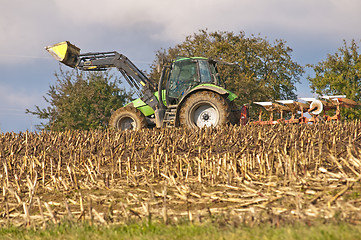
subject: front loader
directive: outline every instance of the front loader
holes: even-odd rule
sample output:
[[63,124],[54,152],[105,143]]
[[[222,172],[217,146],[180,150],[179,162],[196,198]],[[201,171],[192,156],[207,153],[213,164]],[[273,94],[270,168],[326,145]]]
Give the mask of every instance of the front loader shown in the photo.
[[114,67],[119,70],[131,87],[141,91],[143,96],[114,111],[109,122],[109,127],[122,130],[131,129],[139,129],[149,127],[153,127],[182,126],[192,128],[214,126],[239,123],[241,115],[240,110],[236,108],[233,100],[238,97],[230,91],[224,88],[217,69],[218,62],[211,59],[200,57],[179,57],[169,64],[163,66],[160,79],[157,86],[125,56],[115,51],[111,52],[101,52],[80,54],[80,49],[66,41],[47,47],[46,50],[57,60],[70,67],[86,71],[102,71]]

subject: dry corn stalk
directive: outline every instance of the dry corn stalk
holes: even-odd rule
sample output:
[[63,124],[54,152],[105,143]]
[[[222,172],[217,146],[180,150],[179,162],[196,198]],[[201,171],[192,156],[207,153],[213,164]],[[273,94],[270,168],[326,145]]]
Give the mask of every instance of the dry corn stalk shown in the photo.
[[[285,220],[325,218],[330,219],[336,215],[341,219],[353,222],[361,221],[360,200],[361,152],[361,126],[359,121],[345,123],[314,125],[238,126],[194,130],[182,129],[163,129],[119,132],[113,131],[79,131],[0,134],[0,188],[2,199],[0,203],[0,226],[11,222],[17,225],[39,225],[49,221],[56,223],[63,218],[76,219],[102,224],[126,222],[133,218],[160,219],[166,222],[184,217],[190,220],[198,219],[218,213],[231,214],[244,223],[255,224],[266,221],[277,222]],[[43,212],[43,205],[48,212]],[[34,204],[34,197],[38,203]]]

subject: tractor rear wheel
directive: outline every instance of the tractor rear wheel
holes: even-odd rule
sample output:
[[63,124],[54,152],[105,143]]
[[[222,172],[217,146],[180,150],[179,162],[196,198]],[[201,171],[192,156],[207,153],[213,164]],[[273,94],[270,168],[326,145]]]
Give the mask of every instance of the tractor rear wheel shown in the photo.
[[227,99],[220,95],[213,92],[207,91],[201,91],[195,93],[189,97],[181,108],[180,115],[180,125],[190,128],[194,128],[199,127],[199,128],[206,127],[224,125],[230,123],[231,119],[231,110],[230,105]]
[[147,125],[146,119],[144,115],[137,109],[133,107],[129,106],[124,107],[120,108],[113,113],[109,121],[109,126],[114,129],[121,130],[138,130],[146,127]]

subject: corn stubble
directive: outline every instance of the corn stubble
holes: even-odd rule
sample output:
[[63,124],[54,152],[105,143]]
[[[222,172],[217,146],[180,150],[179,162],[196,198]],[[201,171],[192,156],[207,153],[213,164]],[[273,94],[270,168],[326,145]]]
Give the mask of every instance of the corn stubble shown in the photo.
[[329,221],[346,221],[352,223],[361,223],[361,183],[361,122],[348,122],[343,123],[311,125],[239,126],[194,130],[167,128],[163,129],[119,132],[113,131],[80,131],[25,133],[6,133],[0,135],[0,182],[1,186],[0,225],[33,226],[45,226],[50,223],[57,224],[65,219],[76,222],[86,221],[92,224],[118,224],[136,220],[174,222],[186,220],[192,222],[215,221],[221,217],[226,223],[254,225],[263,223],[280,224],[300,221],[311,223],[316,220]]

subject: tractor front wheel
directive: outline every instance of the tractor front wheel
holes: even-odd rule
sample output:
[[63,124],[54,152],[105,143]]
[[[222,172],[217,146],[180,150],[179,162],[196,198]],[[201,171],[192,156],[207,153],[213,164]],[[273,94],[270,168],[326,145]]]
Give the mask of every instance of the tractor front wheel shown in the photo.
[[120,108],[113,113],[109,121],[109,126],[114,129],[121,130],[138,130],[146,127],[147,125],[146,119],[144,115],[137,109],[133,107],[129,106],[124,107]]
[[195,93],[189,97],[181,108],[180,115],[180,124],[186,127],[193,128],[200,127],[198,128],[206,127],[224,125],[230,123],[231,117],[231,110],[230,105],[227,99],[220,95],[213,92],[207,91],[201,91]]

